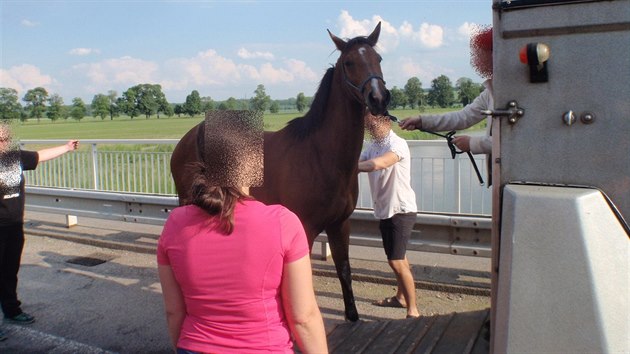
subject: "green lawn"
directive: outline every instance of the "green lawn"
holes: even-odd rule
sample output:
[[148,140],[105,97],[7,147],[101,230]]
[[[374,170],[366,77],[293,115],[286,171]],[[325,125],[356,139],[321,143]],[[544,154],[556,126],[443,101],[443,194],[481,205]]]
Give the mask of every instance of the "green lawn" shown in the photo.
[[[15,140],[36,139],[155,139],[180,138],[191,128],[203,120],[203,116],[191,117],[186,116],[166,118],[162,116],[159,120],[154,116],[149,119],[138,117],[131,119],[127,117],[118,117],[113,120],[87,117],[80,121],[68,120],[53,122],[43,117],[39,123],[34,119],[24,123],[12,123],[12,129]],[[296,112],[291,113],[265,114],[264,119],[265,130],[275,131],[282,128],[288,121],[302,115]],[[417,131],[412,132],[402,131],[394,124],[395,131],[405,139],[413,140],[435,139],[431,135]],[[394,110],[390,113],[401,119],[419,114],[418,110]],[[449,111],[454,109],[430,109],[423,113],[428,114]],[[472,129],[480,129],[479,126]]]

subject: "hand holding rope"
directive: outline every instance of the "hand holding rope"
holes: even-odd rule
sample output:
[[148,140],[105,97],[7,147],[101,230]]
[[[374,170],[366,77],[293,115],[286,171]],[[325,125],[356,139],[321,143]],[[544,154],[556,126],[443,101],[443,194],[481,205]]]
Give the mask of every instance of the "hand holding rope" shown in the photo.
[[[456,155],[464,153],[464,151],[458,150],[453,141],[456,131],[451,131],[446,134],[441,134],[436,132],[420,129],[417,130],[445,138],[447,140],[447,144],[451,153],[452,158],[455,159]],[[475,171],[479,181],[482,186],[484,181],[479,170],[477,165],[470,151],[466,151],[469,158]],[[394,122],[399,123],[399,120],[394,116],[386,112],[385,114],[388,118]]]

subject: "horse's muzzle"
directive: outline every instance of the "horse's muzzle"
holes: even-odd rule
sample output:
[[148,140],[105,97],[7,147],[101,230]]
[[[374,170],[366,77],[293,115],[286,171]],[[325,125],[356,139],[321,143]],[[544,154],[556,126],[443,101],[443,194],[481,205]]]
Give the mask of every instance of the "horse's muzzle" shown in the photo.
[[366,104],[373,115],[382,115],[386,114],[388,105],[389,105],[391,99],[391,95],[390,91],[386,88],[383,81],[378,81],[378,84],[373,86],[372,90],[368,90],[366,97]]

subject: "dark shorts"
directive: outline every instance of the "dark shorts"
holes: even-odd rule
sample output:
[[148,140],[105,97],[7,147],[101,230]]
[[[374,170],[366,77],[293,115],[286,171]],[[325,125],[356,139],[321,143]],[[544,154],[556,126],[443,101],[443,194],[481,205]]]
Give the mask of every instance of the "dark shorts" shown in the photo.
[[401,260],[405,258],[407,244],[409,240],[416,218],[416,213],[408,213],[404,214],[395,214],[392,218],[386,219],[382,219],[379,224],[384,248],[388,260]]

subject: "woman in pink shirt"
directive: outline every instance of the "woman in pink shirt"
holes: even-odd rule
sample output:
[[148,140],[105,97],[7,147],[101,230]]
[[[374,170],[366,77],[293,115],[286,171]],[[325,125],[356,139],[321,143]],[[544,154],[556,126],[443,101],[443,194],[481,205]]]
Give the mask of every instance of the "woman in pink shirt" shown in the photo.
[[[188,205],[174,209],[166,222],[158,244],[158,267],[170,335],[178,353],[293,353],[291,333],[302,353],[327,353],[327,346],[324,325],[314,294],[308,244],[304,230],[297,216],[283,206],[262,204],[248,195],[249,187],[218,187],[212,176],[217,170],[242,172],[244,167],[257,164],[241,164],[237,170],[234,165],[234,157],[243,158],[242,138],[237,144],[226,144],[224,139],[211,149],[218,156],[224,156],[224,166],[210,163],[196,165],[192,170],[195,176]],[[235,156],[233,149],[241,150]]]

